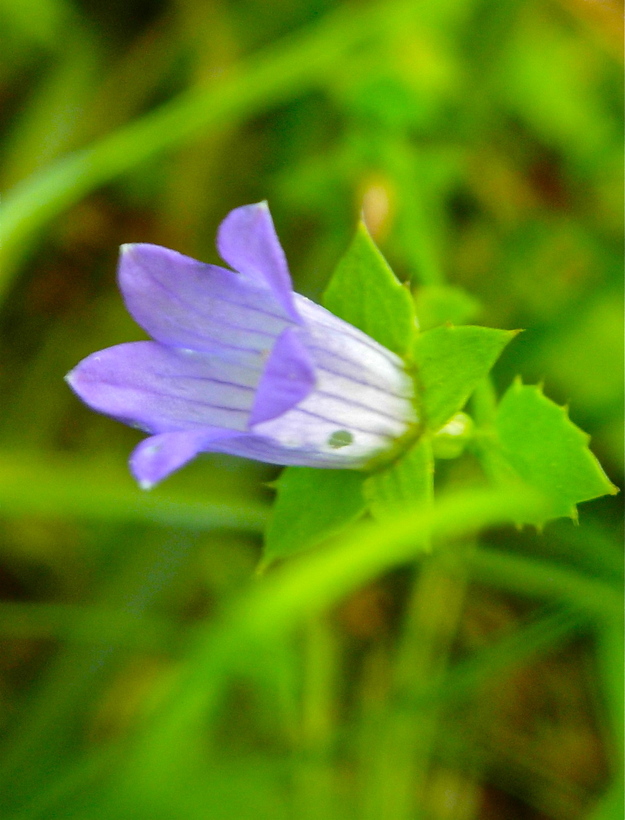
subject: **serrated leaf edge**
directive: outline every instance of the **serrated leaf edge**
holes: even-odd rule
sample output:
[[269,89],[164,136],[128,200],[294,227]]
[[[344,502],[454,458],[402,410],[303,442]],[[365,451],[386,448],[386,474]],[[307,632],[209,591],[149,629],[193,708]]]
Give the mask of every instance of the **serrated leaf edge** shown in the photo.
[[[539,395],[561,412],[565,420],[579,433],[587,448],[594,459],[597,467],[603,474],[609,487],[604,494],[614,496],[620,492],[620,488],[611,481],[600,462],[590,448],[591,436],[570,418],[570,407],[568,403],[561,406],[544,392],[544,381],[542,380],[535,384],[524,383],[521,375],[517,374],[513,380],[511,387],[518,390],[524,387],[535,388]],[[551,518],[547,518],[542,522],[533,525],[541,535],[545,524],[563,517],[570,518],[575,525],[579,525],[579,504],[583,501],[572,505],[568,515]],[[522,525],[517,522],[516,526],[524,526]]]

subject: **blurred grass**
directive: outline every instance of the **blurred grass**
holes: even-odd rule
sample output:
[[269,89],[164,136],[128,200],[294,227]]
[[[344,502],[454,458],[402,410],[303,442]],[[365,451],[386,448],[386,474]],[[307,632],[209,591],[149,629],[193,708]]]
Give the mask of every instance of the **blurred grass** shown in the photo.
[[[6,818],[356,818],[360,819],[621,818],[623,689],[621,501],[610,497],[581,507],[579,530],[562,521],[539,535],[500,527],[526,500],[475,490],[476,467],[469,456],[439,466],[442,501],[431,511],[415,511],[382,530],[367,524],[262,577],[253,575],[275,469],[215,455],[201,459],[149,494],[139,492],[124,469],[138,434],[81,407],[62,381],[64,373],[93,349],[142,336],[125,314],[113,280],[117,245],[150,240],[214,262],[216,224],[234,206],[268,198],[299,290],[318,297],[363,208],[373,235],[430,320],[437,322],[444,286],[454,286],[457,312],[494,327],[526,328],[495,370],[501,389],[518,373],[544,386],[593,437],[593,447],[614,482],[622,487],[622,13],[616,2],[588,3],[578,0],[396,0],[384,3],[193,0],[117,3],[0,0],[4,50],[0,58],[1,162],[0,575],[0,813]],[[425,557],[415,546],[432,526],[442,548]]]

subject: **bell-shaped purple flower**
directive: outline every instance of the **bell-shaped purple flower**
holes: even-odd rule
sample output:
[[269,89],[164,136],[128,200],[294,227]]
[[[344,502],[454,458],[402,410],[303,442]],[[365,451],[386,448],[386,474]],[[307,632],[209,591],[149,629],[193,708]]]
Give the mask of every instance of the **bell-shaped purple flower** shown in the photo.
[[302,465],[324,468],[361,468],[394,444],[415,422],[412,384],[401,359],[359,330],[293,291],[287,264],[265,202],[234,209],[221,224],[216,242],[221,256],[235,271],[203,263],[165,248],[148,244],[123,245],[117,275],[128,310],[155,341],[122,344],[88,356],[66,377],[71,387],[90,407],[151,433],[131,455],[131,469],[143,488],[149,488],[201,452],[222,452],[282,465]]

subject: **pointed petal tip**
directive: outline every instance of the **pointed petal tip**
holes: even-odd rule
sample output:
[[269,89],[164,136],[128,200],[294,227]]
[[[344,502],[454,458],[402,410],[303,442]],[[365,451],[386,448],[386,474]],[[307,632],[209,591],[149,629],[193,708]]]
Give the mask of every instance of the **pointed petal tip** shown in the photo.
[[131,455],[129,462],[131,472],[143,490],[150,489],[194,458],[197,454],[208,449],[210,441],[241,435],[240,431],[206,427],[195,431],[184,430],[153,435],[140,442]]
[[237,211],[256,210],[264,211],[269,212],[269,205],[267,199],[264,199],[257,202],[245,205],[240,206],[234,209],[229,213],[233,213]]
[[[83,366],[85,359],[79,363],[67,373],[63,377],[64,381],[75,394],[84,400],[81,387],[81,381],[84,385],[84,379],[80,377],[84,376],[84,368]],[[96,354],[92,354],[93,357]],[[88,359],[92,357],[87,357]]]
[[293,322],[301,325],[301,320],[294,305],[291,279],[285,255],[278,238],[267,200],[239,207],[229,212],[219,226],[217,234],[217,247],[221,257],[234,270],[245,275],[269,288],[277,302]]
[[148,253],[152,250],[160,248],[160,246],[150,243],[135,242],[131,243],[125,243],[119,246],[119,256],[120,262],[126,258],[130,259],[138,255],[147,251]]
[[123,291],[124,282],[128,277],[129,270],[132,270],[137,260],[137,250],[142,246],[137,243],[125,243],[120,246],[117,267],[117,278]]
[[125,243],[120,246],[119,250],[120,262],[127,258],[131,258],[143,255],[151,255],[179,255],[178,252],[153,243],[141,242],[135,242],[131,243]]
[[151,489],[160,481],[168,475],[175,467],[168,469],[168,464],[158,463],[163,460],[158,458],[160,449],[159,445],[153,443],[156,436],[143,440],[135,449],[131,456],[129,463],[130,470],[141,490],[147,491]]

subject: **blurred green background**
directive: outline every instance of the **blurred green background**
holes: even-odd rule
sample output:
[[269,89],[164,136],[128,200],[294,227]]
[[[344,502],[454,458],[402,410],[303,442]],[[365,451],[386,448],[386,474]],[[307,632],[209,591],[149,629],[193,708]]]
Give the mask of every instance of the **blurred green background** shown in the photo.
[[[582,505],[578,529],[569,520],[549,525],[543,534],[506,528],[489,532],[481,541],[494,560],[398,567],[323,608],[313,598],[326,582],[298,570],[299,619],[285,623],[287,586],[255,575],[276,468],[221,456],[205,456],[147,495],[134,486],[125,466],[139,433],[86,410],[63,383],[63,375],[94,349],[144,337],[126,313],[115,285],[116,248],[124,242],[152,241],[214,263],[216,225],[235,206],[267,198],[298,290],[317,299],[352,235],[360,210],[397,275],[411,284],[425,328],[447,319],[525,330],[505,354],[494,375],[501,390],[519,373],[569,409],[613,481],[622,488],[622,9],[613,0],[386,0],[382,2],[211,0],[0,0],[0,61],[2,230],[0,344],[0,815],[4,818],[232,818],[493,820],[497,818],[621,819],[622,640],[620,630],[621,500],[611,497]],[[468,457],[442,466],[441,483],[453,487],[472,482],[475,466]]]

